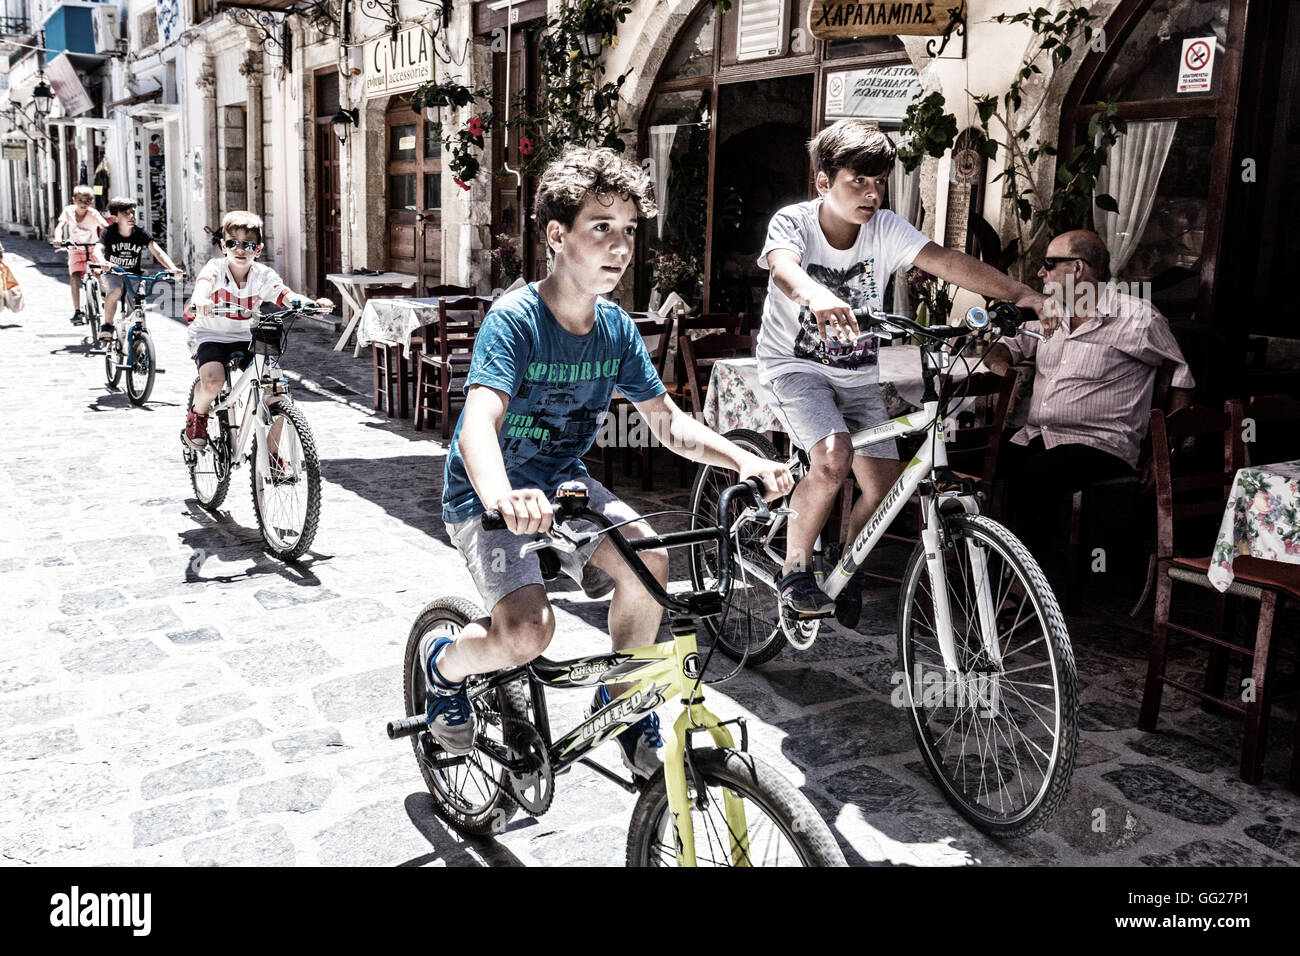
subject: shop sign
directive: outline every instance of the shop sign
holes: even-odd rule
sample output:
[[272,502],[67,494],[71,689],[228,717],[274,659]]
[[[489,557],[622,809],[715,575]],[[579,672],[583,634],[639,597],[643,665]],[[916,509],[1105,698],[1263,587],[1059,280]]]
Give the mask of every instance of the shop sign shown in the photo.
[[159,34],[159,39],[162,44],[170,44],[180,33],[182,28],[180,4],[180,0],[156,0],[156,16]]
[[433,35],[421,26],[398,32],[396,37],[386,34],[365,43],[364,68],[366,97],[408,91],[434,79]]
[[952,23],[964,19],[965,0],[940,0],[936,2],[856,2],[852,0],[812,0],[809,9],[809,32],[818,39],[837,39],[884,35],[942,35]]
[[46,72],[52,86],[67,116],[77,116],[92,109],[95,104],[85,89],[66,54],[61,53],[46,64]]
[[0,159],[15,161],[22,161],[27,159],[27,148],[25,142],[20,140],[5,140],[0,148]]
[[826,116],[868,119],[880,122],[901,122],[910,102],[921,93],[921,82],[915,69],[909,65],[832,73],[827,78]]
[[1202,38],[1190,38],[1183,41],[1177,88],[1177,93],[1196,92],[1210,92],[1216,41],[1214,36]]

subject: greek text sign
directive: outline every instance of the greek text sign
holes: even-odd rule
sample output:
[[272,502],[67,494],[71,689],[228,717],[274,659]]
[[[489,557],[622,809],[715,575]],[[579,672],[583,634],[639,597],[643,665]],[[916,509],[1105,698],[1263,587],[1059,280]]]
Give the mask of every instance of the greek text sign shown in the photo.
[[889,122],[900,122],[904,116],[908,105],[921,91],[921,83],[915,69],[910,66],[896,66],[829,74],[827,82],[826,116],[850,117]]
[[420,26],[398,33],[395,40],[388,33],[365,44],[364,73],[367,97],[411,90],[433,79],[433,38],[431,33]]
[[813,0],[809,8],[808,30],[819,39],[833,39],[883,35],[942,35],[953,20],[961,19],[964,14],[965,0],[940,0],[936,2],[857,2],[853,0]]
[[1196,92],[1210,92],[1216,41],[1214,36],[1202,38],[1190,38],[1183,41],[1177,88],[1177,93]]

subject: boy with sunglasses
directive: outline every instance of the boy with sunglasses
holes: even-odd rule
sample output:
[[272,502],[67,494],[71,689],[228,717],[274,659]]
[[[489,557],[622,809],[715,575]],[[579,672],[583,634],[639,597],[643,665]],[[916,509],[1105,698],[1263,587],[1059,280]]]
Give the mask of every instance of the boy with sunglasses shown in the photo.
[[[248,316],[214,315],[214,304],[226,304],[255,314],[264,300],[282,308],[286,303],[306,301],[308,296],[291,291],[272,268],[254,261],[263,249],[261,218],[249,210],[229,212],[222,221],[222,245],[224,257],[211,260],[200,272],[186,312],[191,350],[199,372],[199,382],[194,394],[193,407],[188,410],[183,439],[192,448],[200,448],[207,444],[209,407],[225,382],[227,364],[236,352],[245,353],[245,362],[251,360],[252,350]],[[326,309],[334,305],[327,297],[315,301]]]
[[[66,206],[56,224],[51,242],[56,244],[62,239],[79,243],[94,243],[98,241],[101,231],[109,224],[94,206],[94,191],[89,185],[78,185],[73,191],[73,205]],[[67,249],[72,303],[74,311],[71,321],[73,325],[83,325],[86,320],[81,305],[81,284],[88,267],[88,249],[73,246]]]

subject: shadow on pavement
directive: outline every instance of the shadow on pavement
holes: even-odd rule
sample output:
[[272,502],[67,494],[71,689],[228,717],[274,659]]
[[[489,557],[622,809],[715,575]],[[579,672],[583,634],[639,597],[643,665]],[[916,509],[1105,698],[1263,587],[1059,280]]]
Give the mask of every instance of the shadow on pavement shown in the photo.
[[[523,866],[522,860],[490,838],[468,838],[455,833],[432,811],[432,799],[427,792],[411,793],[404,802],[409,818],[434,851],[397,864],[401,867],[416,867],[438,862],[451,866]],[[507,832],[537,824],[533,818],[515,821],[506,827]]]
[[[311,568],[317,563],[331,560],[333,556],[310,551],[295,563],[285,563],[265,553],[263,540],[256,528],[246,529],[232,521],[227,512],[221,512],[218,518],[205,511],[192,499],[187,499],[188,514],[204,525],[181,533],[180,541],[194,552],[187,564],[185,578],[187,583],[229,583],[262,575],[278,575],[293,584],[303,587],[319,587],[321,582]],[[216,574],[203,574],[204,566],[214,559],[223,564],[250,563],[242,570]]]
[[321,461],[322,473],[328,482],[338,485],[381,507],[391,516],[447,545],[451,544],[443,523],[441,498],[444,460],[428,455],[409,455],[383,458],[335,458]]

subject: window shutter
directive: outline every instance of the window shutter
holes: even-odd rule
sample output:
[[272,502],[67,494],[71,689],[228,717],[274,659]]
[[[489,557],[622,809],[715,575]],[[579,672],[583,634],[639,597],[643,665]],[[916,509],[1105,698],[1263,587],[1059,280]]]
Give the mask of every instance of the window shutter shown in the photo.
[[740,0],[737,20],[738,24],[737,61],[743,61],[780,56],[786,52],[788,41],[788,23],[789,7],[788,0]]

